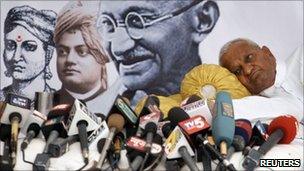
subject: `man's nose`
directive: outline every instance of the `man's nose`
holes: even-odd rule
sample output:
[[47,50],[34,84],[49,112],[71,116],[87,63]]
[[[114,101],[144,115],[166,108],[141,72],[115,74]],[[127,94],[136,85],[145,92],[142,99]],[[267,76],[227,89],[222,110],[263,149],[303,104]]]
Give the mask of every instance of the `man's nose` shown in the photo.
[[249,62],[247,65],[246,63],[244,69],[245,75],[250,75],[252,71],[253,67]]
[[66,59],[66,63],[70,63],[68,64],[72,63],[76,63],[77,59],[76,58],[76,52],[73,50],[72,49],[68,55],[67,55]]
[[126,29],[122,27],[118,27],[116,30],[115,36],[111,42],[111,50],[112,54],[116,57],[118,56],[122,56],[129,51],[134,48],[135,44],[135,42],[128,34]]

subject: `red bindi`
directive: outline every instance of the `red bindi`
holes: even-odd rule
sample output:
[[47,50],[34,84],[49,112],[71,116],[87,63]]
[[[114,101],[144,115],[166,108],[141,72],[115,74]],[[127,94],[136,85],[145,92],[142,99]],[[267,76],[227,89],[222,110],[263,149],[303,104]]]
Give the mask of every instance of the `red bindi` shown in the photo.
[[22,40],[22,38],[19,34],[16,39],[17,42],[21,42]]

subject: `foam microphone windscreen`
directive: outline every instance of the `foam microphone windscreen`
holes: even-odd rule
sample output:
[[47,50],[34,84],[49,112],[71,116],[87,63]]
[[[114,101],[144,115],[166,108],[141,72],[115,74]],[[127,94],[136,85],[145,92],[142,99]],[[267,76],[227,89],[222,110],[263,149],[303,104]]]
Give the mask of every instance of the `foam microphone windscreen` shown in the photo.
[[52,119],[57,117],[64,116],[62,115],[66,116],[65,119],[67,119],[69,115],[70,110],[71,112],[72,105],[70,104],[61,104],[54,106],[49,112],[47,116],[48,121],[50,119]]
[[154,138],[153,139],[153,143],[162,144],[163,144],[163,140],[161,136],[159,134],[155,134]]
[[235,149],[235,151],[241,151],[245,148],[245,144],[246,145],[244,140],[242,136],[236,135],[235,135],[233,139],[233,140],[232,144]]
[[194,94],[190,96],[189,96],[187,100],[186,101],[185,105],[188,104],[198,101],[202,99],[200,96]]
[[246,119],[237,119],[235,122],[235,135],[238,135],[244,138],[246,144],[248,144],[252,135],[252,126],[250,121]]
[[294,117],[290,115],[285,115],[275,118],[269,125],[268,130],[268,134],[270,135],[275,131],[278,129],[280,129],[282,130],[284,134],[283,138],[279,141],[279,143],[284,144],[289,144],[295,137],[297,133],[298,127],[298,122],[295,117]]
[[190,118],[190,117],[184,110],[179,107],[174,107],[170,109],[168,113],[168,117],[171,122],[171,127],[174,128],[178,125],[178,123],[182,121]]
[[160,106],[160,102],[158,98],[159,97],[153,96],[148,96],[148,97],[144,106],[147,106],[153,104],[157,106],[158,108]]
[[41,127],[36,123],[31,123],[28,128],[27,131],[27,132],[31,131],[31,130],[35,132],[35,136],[37,136],[39,133],[41,129]]
[[123,128],[125,124],[125,120],[123,116],[119,114],[115,113],[113,114],[111,114],[108,119],[108,127],[111,128],[113,127],[116,128],[116,132],[120,132]]
[[169,122],[165,124],[162,126],[162,132],[165,138],[168,138],[172,130],[171,123],[172,122]]
[[100,154],[104,146],[106,139],[107,138],[102,138],[98,141],[97,146],[98,151]]
[[0,125],[0,140],[3,141],[4,141],[10,138],[11,134],[11,125],[1,124]]
[[146,132],[150,132],[154,134],[155,134],[157,130],[157,125],[153,122],[148,122],[145,126],[145,132],[148,133]]

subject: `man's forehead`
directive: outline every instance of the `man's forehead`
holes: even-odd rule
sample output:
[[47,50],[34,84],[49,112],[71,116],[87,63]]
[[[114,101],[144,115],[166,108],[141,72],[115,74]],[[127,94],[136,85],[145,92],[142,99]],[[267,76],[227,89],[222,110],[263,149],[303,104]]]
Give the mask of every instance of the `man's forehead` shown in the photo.
[[109,13],[113,15],[123,15],[131,11],[142,12],[162,13],[162,12],[172,10],[177,8],[180,3],[181,2],[175,1],[166,1],[160,0],[162,1],[150,0],[142,0],[138,1],[100,1],[100,9],[99,13]]

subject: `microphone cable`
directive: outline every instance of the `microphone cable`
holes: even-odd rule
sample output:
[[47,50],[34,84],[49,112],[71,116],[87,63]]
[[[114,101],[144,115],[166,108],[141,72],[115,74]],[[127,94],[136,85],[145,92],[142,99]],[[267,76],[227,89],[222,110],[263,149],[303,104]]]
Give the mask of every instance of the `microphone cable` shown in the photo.
[[80,168],[76,170],[79,171],[83,170],[89,163],[89,161],[87,160],[85,160],[85,164]]
[[[37,166],[32,162],[29,161],[25,159],[25,153],[24,149],[21,150],[22,154],[22,158],[23,162],[30,164],[35,167]],[[39,169],[37,168],[36,168],[37,170]]]
[[159,164],[160,159],[161,161],[162,155],[164,153],[160,153],[154,161],[155,162],[153,162],[143,170],[145,171],[154,170],[152,169],[158,165],[155,164]]

